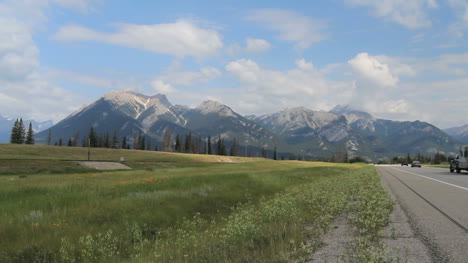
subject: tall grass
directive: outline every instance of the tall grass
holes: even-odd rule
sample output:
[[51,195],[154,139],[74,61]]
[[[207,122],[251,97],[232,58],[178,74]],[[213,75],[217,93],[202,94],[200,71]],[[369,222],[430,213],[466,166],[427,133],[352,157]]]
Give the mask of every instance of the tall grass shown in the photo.
[[[334,218],[345,211],[352,209],[359,215],[372,208],[356,204],[365,204],[368,195],[385,196],[380,192],[361,189],[374,189],[376,176],[372,167],[361,165],[338,165],[321,163],[266,161],[230,164],[190,164],[178,156],[176,162],[184,162],[180,166],[145,169],[128,171],[71,173],[36,173],[24,178],[13,175],[0,175],[0,262],[286,262],[303,259],[319,247],[321,238]],[[305,224],[309,225],[308,230],[303,229]]]

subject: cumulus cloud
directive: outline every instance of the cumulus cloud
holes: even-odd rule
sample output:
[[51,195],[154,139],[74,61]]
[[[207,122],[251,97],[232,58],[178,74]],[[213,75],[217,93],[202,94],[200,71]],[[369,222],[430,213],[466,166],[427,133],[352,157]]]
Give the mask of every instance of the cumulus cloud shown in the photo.
[[177,90],[170,85],[171,84],[165,83],[163,80],[157,79],[151,82],[151,87],[159,93],[164,94],[172,94],[177,92]]
[[249,15],[244,19],[257,22],[268,29],[279,32],[278,38],[282,40],[294,42],[296,43],[296,47],[303,49],[310,47],[313,43],[318,42],[326,38],[325,34],[322,32],[326,26],[325,22],[309,17],[294,11],[281,9],[261,9],[250,12]]
[[73,110],[84,102],[81,97],[56,86],[45,79],[43,75],[39,74],[40,64],[39,56],[40,52],[33,39],[33,34],[47,22],[46,10],[55,2],[46,0],[26,1],[8,0],[0,3],[0,104],[2,108],[0,113],[14,117],[32,118],[40,121],[52,119],[56,121],[64,117],[64,114]]
[[[191,87],[201,83],[205,83],[210,81],[220,76],[221,72],[217,69],[213,67],[205,67],[201,68],[199,72],[191,71],[177,71],[178,66],[174,67],[173,63],[165,74],[158,77],[152,82],[152,87],[162,94],[165,90],[168,92],[174,93],[176,89],[173,87],[176,86]],[[172,70],[175,68],[176,70]]]
[[[349,103],[352,107],[376,114],[380,117],[385,116],[392,116],[397,119],[401,118],[401,113],[407,113],[411,108],[410,103],[405,98],[401,96],[401,90],[399,90],[399,85],[400,77],[407,76],[415,76],[415,71],[411,66],[403,63],[398,59],[385,56],[373,56],[367,53],[360,53],[347,62],[352,72],[353,82],[353,94],[350,99]],[[398,113],[400,116],[393,116]]]
[[174,23],[147,25],[123,24],[115,24],[116,32],[112,33],[99,32],[77,25],[72,25],[61,27],[53,38],[60,41],[70,42],[89,41],[100,42],[127,47],[140,49],[152,52],[163,54],[174,55],[178,57],[192,56],[199,57],[214,56],[223,45],[220,34],[213,29],[203,28],[188,20],[179,20]]
[[367,53],[360,53],[355,57],[348,62],[357,77],[357,79],[363,82],[363,85],[371,86],[379,88],[380,87],[390,87],[395,86],[398,81],[398,78],[392,74],[388,65],[389,64],[382,63],[377,57],[371,56]]
[[[239,81],[239,87],[230,92],[240,94],[234,97],[230,94],[222,96],[224,101],[228,101],[235,107],[251,113],[258,113],[273,112],[285,107],[306,106],[315,109],[328,109],[333,106],[329,103],[343,102],[346,101],[347,92],[343,89],[341,93],[335,92],[341,88],[344,88],[343,83],[328,81],[321,71],[315,67],[312,63],[302,59],[296,61],[296,67],[285,72],[264,69],[255,62],[249,59],[240,59],[226,64],[226,71]],[[333,98],[328,96],[334,94]]]
[[415,29],[420,28],[432,26],[432,23],[427,14],[430,9],[439,8],[435,0],[382,0],[378,1],[372,0],[346,0],[350,5],[357,6],[369,6],[372,10],[372,15],[378,17],[382,17],[411,29]]
[[271,46],[271,44],[267,41],[263,39],[247,38],[246,41],[246,51],[250,53],[261,53],[270,50]]

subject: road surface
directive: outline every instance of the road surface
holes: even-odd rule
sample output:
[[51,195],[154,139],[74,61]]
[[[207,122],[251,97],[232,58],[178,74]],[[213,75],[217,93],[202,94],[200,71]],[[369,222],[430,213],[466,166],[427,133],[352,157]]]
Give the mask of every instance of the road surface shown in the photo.
[[388,186],[410,219],[414,228],[432,252],[432,257],[435,262],[468,262],[468,173],[464,172],[460,173],[450,173],[448,169],[423,167],[421,168],[414,168],[403,166],[377,166],[377,172]]

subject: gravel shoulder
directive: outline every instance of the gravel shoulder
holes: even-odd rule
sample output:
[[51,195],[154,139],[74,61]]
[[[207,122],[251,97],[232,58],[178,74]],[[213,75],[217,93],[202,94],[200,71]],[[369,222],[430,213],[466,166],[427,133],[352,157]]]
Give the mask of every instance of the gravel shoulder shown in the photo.
[[[468,254],[467,246],[468,242],[468,236],[466,232],[450,220],[449,216],[466,213],[465,207],[467,202],[462,203],[468,196],[464,190],[413,175],[387,167],[378,167],[377,170],[382,179],[382,183],[388,187],[407,216],[412,229],[429,250],[431,258],[434,262],[467,262]],[[443,214],[440,210],[443,210],[447,214]]]
[[[385,245],[386,249],[386,258],[388,262],[408,262],[421,263],[440,262],[434,261],[433,257],[434,251],[429,248],[422,239],[417,230],[413,230],[416,226],[407,215],[405,211],[397,201],[390,216],[390,223],[382,232],[381,240]],[[341,215],[332,223],[328,232],[324,235],[321,248],[308,258],[305,262],[347,262],[347,253],[352,253],[348,247],[357,236],[353,233],[355,231],[347,218],[347,215]],[[381,178],[382,184],[394,200],[399,200],[392,191],[394,186],[385,179]],[[435,258],[439,260],[440,256]]]

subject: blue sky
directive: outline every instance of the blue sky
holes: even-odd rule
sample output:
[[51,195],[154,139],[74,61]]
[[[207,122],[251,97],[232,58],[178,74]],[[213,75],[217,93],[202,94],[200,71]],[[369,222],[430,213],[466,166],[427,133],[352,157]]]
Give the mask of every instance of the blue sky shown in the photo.
[[379,118],[428,121],[442,128],[468,124],[468,2],[464,0],[379,0],[277,1],[162,1],[56,0],[5,0],[0,3],[0,114],[6,116],[58,121],[85,104],[92,102],[110,90],[132,90],[149,95],[160,93],[166,94],[172,103],[195,106],[208,99],[216,100],[228,105],[241,114],[264,114],[299,106],[304,106],[314,110],[329,110],[338,104],[351,106],[368,112]]

